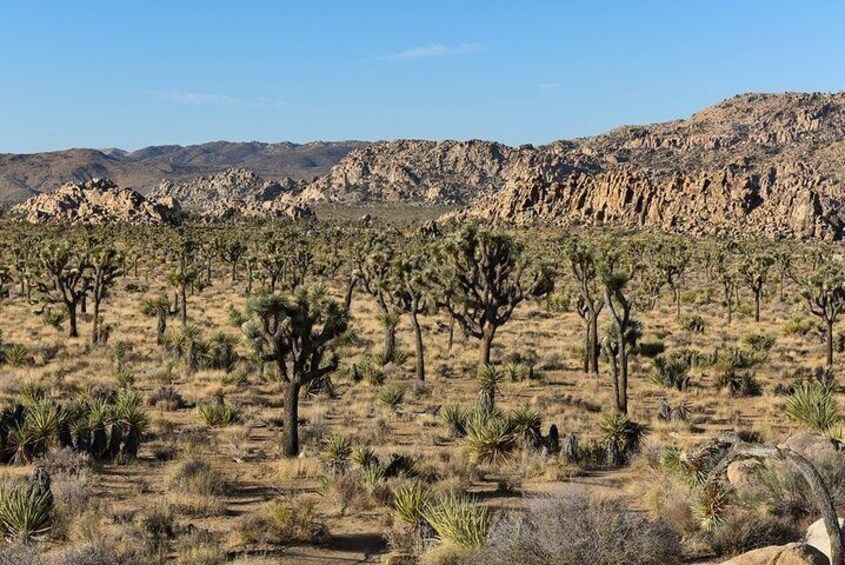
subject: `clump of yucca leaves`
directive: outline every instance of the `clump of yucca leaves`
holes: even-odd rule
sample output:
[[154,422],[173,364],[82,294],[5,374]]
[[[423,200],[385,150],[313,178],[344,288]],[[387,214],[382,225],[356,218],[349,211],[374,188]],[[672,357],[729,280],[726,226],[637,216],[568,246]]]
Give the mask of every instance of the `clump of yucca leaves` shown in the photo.
[[491,516],[487,509],[476,504],[467,497],[451,494],[438,497],[427,484],[419,480],[411,480],[401,484],[393,490],[393,513],[397,519],[412,528],[421,529],[427,526],[434,530],[440,539],[461,548],[478,548],[484,543],[491,524]]
[[0,486],[0,524],[7,539],[18,542],[26,543],[44,536],[48,533],[51,527],[53,511],[53,497],[50,490],[42,491],[27,483],[15,483]]
[[468,412],[463,406],[456,404],[451,404],[443,407],[440,412],[440,417],[449,429],[450,434],[453,438],[464,437],[466,434],[466,427],[468,416]]
[[476,409],[468,417],[466,423],[466,437],[469,450],[480,462],[495,463],[508,459],[516,446],[516,439],[512,423],[499,412]]
[[0,462],[28,463],[54,446],[72,448],[78,451],[87,453],[97,460],[136,457],[143,438],[149,426],[149,417],[141,407],[141,397],[135,390],[124,389],[112,398],[97,397],[60,402],[46,397],[46,391],[34,385],[18,404],[7,406],[0,417],[0,433],[8,449],[0,454]]
[[828,384],[820,381],[804,382],[799,384],[787,401],[786,412],[789,417],[805,425],[811,429],[823,433],[829,433],[840,420],[839,407],[834,395],[834,388]]
[[347,436],[342,434],[336,434],[328,439],[325,444],[323,455],[324,461],[327,468],[331,473],[338,474],[344,473],[348,469],[350,457],[353,455],[353,445]]
[[397,385],[387,385],[380,390],[378,396],[379,402],[384,405],[393,410],[397,409],[404,399],[405,392],[403,388]]
[[606,445],[610,441],[614,441],[623,457],[628,460],[632,454],[637,452],[649,430],[647,426],[634,421],[623,415],[615,414],[613,415],[605,415],[600,422],[600,427],[604,435],[603,440]]
[[680,357],[658,355],[654,360],[654,365],[650,375],[650,382],[656,385],[668,388],[674,388],[680,391],[686,390],[689,383],[689,376],[690,366],[688,362]]
[[209,403],[198,405],[198,411],[201,418],[206,425],[213,427],[225,427],[237,424],[241,422],[243,415],[241,408],[237,406],[217,401],[213,401]]

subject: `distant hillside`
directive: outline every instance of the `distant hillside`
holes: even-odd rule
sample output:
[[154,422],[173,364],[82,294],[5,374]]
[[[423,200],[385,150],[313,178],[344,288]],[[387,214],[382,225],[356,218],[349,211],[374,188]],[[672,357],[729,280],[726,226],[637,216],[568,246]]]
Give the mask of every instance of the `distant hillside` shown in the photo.
[[338,142],[317,142],[304,144],[282,143],[243,143],[215,142],[191,146],[155,146],[129,152],[119,149],[80,149],[34,154],[0,154],[0,203],[6,204],[22,201],[35,194],[53,190],[66,182],[83,182],[94,177],[110,178],[120,185],[132,187],[143,193],[147,193],[164,179],[176,180],[214,173],[233,166],[246,167],[267,178],[281,180],[287,177],[303,180],[309,180],[325,174],[349,152],[367,144],[355,141]]

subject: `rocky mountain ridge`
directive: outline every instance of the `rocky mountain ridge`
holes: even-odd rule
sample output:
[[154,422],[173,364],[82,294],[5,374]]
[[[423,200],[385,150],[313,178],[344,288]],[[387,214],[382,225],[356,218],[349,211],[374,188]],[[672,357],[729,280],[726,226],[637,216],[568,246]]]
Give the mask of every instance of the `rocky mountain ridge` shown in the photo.
[[54,190],[66,182],[84,182],[93,178],[111,178],[121,186],[131,186],[144,195],[158,185],[162,179],[179,180],[212,173],[234,166],[246,167],[268,178],[307,180],[324,175],[351,150],[364,146],[364,142],[345,141],[341,142],[316,142],[303,144],[251,142],[247,143],[217,142],[187,146],[154,146],[130,152],[119,149],[71,149],[64,151],[29,154],[0,154],[0,204],[11,204],[25,200],[34,195]]

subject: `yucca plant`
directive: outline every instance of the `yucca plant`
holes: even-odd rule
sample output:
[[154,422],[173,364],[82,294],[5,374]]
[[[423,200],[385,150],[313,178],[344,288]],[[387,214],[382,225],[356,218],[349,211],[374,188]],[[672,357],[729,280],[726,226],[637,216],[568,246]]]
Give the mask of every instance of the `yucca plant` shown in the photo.
[[6,344],[3,349],[3,357],[6,363],[13,366],[18,367],[29,365],[31,361],[31,357],[26,347],[20,344]]
[[749,332],[742,336],[742,342],[749,346],[754,352],[767,352],[772,349],[776,342],[776,337],[770,334],[764,333]]
[[237,337],[221,332],[215,332],[209,337],[206,351],[205,352],[206,361],[211,368],[228,372],[232,370],[237,360],[237,356],[234,350],[235,345],[239,342]]
[[393,490],[393,512],[395,517],[406,524],[413,527],[418,527],[426,521],[425,515],[426,507],[432,497],[431,489],[423,482],[419,480],[411,480],[402,483]]
[[43,400],[28,407],[23,425],[30,431],[31,451],[35,456],[46,452],[48,448],[56,443],[59,427],[64,417],[61,408],[50,400]]
[[466,436],[469,449],[479,461],[491,463],[503,461],[509,458],[516,445],[514,433],[507,419],[496,413],[490,413],[485,410],[478,410],[473,412],[467,420],[466,429]]
[[503,371],[507,378],[512,382],[517,382],[527,380],[531,374],[531,370],[529,366],[523,363],[517,361],[513,361],[508,363],[503,367]]
[[440,417],[450,430],[450,435],[454,438],[466,436],[466,427],[468,415],[467,410],[459,404],[451,404],[443,407],[440,412]]
[[625,415],[617,414],[603,416],[600,422],[600,427],[604,435],[603,440],[606,443],[611,440],[615,441],[621,453],[627,457],[636,452],[639,448],[643,440],[648,433],[648,426],[635,422]]
[[9,429],[7,441],[9,450],[11,454],[11,461],[16,464],[27,464],[32,460],[33,454],[33,447],[35,443],[35,438],[31,428],[23,424],[18,425],[14,425]]
[[373,466],[378,466],[378,459],[373,449],[368,446],[362,445],[357,445],[352,449],[351,456],[351,460],[357,465],[362,468],[367,468]]
[[473,549],[481,547],[484,543],[491,525],[491,517],[487,508],[475,504],[468,498],[455,495],[451,495],[426,504],[423,515],[427,522],[433,527],[440,539],[451,543],[460,548]]
[[362,468],[360,472],[360,482],[371,491],[384,481],[384,469],[377,465],[371,465]]
[[53,498],[49,490],[42,492],[37,489],[31,489],[26,483],[19,483],[0,487],[0,523],[3,527],[7,538],[14,541],[26,543],[44,536],[50,531],[53,509]]
[[338,473],[342,473],[346,471],[348,467],[349,459],[353,451],[353,447],[351,442],[347,436],[342,434],[336,434],[326,441],[323,455],[326,466],[331,472]]
[[531,408],[525,407],[515,409],[509,412],[506,417],[510,428],[516,437],[530,438],[533,432],[539,433],[542,421],[539,412]]
[[669,388],[674,388],[680,391],[686,390],[689,383],[689,375],[690,365],[684,360],[680,358],[668,358],[662,355],[658,355],[654,360],[654,364],[650,376],[650,382],[658,386]]
[[209,403],[199,405],[197,409],[200,417],[206,425],[213,427],[225,427],[238,424],[242,420],[243,414],[241,408],[237,406],[214,401]]
[[746,371],[739,371],[731,366],[719,374],[716,383],[718,389],[723,390],[727,390],[731,396],[735,396],[744,397],[761,395],[763,390],[762,386],[753,373]]
[[730,492],[726,487],[717,481],[713,481],[705,484],[694,500],[691,506],[692,513],[700,528],[705,531],[711,531],[717,526],[723,523],[725,519],[725,511],[729,503],[729,498]]
[[677,447],[667,447],[661,451],[659,460],[660,466],[664,473],[678,477],[689,486],[694,486],[701,483],[705,480],[706,476],[701,467],[700,461],[690,458],[687,452]]
[[42,384],[31,381],[25,381],[20,388],[20,399],[22,404],[27,405],[35,404],[47,398],[48,393],[47,388],[42,385]]
[[395,385],[389,385],[384,387],[379,391],[378,398],[381,403],[395,411],[402,402],[404,398],[404,390],[402,387]]
[[505,379],[505,373],[492,365],[486,365],[479,370],[480,389],[479,394],[482,401],[482,405],[484,409],[489,411],[495,409],[495,397],[499,390],[499,386]]
[[840,421],[839,407],[834,394],[834,389],[819,382],[805,383],[799,385],[787,400],[786,413],[791,418],[818,432],[825,433],[832,429]]

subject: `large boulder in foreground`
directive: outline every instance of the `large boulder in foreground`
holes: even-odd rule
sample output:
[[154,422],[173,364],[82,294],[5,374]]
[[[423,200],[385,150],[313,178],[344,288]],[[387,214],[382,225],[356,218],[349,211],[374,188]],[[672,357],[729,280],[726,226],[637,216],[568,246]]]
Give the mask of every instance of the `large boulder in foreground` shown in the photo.
[[829,560],[824,554],[814,547],[801,543],[792,543],[782,546],[770,546],[758,549],[742,554],[722,563],[722,565],[829,565]]
[[[827,532],[823,519],[819,519],[808,528],[804,541],[807,545],[813,547],[830,559],[830,538]],[[839,518],[840,529],[845,524],[845,520]]]
[[137,225],[149,225],[175,222],[178,210],[155,200],[148,199],[131,188],[119,187],[109,179],[96,178],[80,183],[66,183],[53,192],[41,194],[13,207],[10,211],[11,215],[32,223],[104,224],[109,223],[125,223]]

